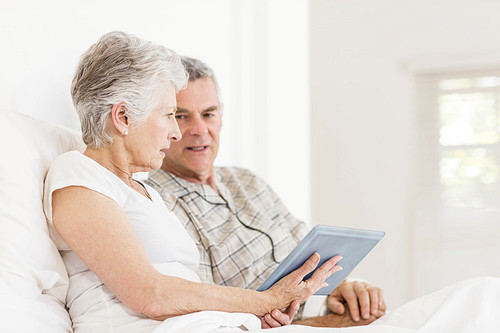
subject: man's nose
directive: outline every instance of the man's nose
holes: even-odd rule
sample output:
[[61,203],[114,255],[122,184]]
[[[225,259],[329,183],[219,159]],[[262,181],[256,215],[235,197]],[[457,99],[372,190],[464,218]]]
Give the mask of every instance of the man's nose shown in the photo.
[[188,129],[187,134],[192,135],[198,136],[202,136],[208,133],[208,129],[201,115],[197,115],[193,117]]

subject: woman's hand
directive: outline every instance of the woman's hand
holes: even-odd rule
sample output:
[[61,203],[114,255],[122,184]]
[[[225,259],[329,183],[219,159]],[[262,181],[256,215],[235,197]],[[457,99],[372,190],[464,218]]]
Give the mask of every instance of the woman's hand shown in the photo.
[[303,278],[314,270],[317,266],[320,260],[319,254],[315,253],[299,268],[281,279],[265,292],[272,296],[271,304],[275,304],[271,309],[287,308],[294,299],[301,302],[306,300],[317,291],[322,288],[327,286],[326,279],[336,272],[343,268],[335,264],[343,258],[339,256],[332,257],[316,270],[309,279],[303,281]]
[[261,318],[261,324],[264,329],[268,328],[279,327],[291,324],[295,315],[296,315],[298,311],[301,303],[295,300],[284,310],[275,309],[270,313],[268,313]]

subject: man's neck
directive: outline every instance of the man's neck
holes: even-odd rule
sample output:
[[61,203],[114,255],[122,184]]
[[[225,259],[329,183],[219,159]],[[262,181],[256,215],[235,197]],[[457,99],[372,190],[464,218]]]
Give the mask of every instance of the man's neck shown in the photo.
[[218,190],[215,182],[214,169],[204,174],[198,174],[193,172],[189,174],[183,173],[173,169],[167,168],[162,167],[162,170],[173,174],[178,177],[195,184],[201,184],[210,186],[214,191],[218,193]]

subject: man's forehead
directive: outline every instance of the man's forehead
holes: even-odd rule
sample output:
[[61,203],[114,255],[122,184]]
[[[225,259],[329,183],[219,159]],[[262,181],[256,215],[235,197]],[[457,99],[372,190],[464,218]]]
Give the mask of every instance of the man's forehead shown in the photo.
[[205,77],[203,78],[199,78],[195,80],[189,81],[187,87],[176,94],[177,104],[179,111],[183,110],[183,112],[202,112],[208,110],[215,111],[220,108],[220,104],[216,87],[212,79],[212,78]]
[[202,77],[204,78],[199,78],[195,80],[189,80],[185,88],[177,92],[177,96],[207,96],[214,97],[218,98],[218,94],[216,85],[212,78],[208,77]]
[[[188,107],[183,107],[179,105],[177,105],[177,109],[176,113],[190,113],[196,111],[194,110],[193,110]],[[202,111],[219,111],[219,106],[217,105],[211,105],[199,110]]]

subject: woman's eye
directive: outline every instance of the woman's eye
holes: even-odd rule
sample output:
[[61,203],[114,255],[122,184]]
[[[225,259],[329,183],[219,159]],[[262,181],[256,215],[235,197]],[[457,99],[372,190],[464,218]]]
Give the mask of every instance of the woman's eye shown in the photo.
[[179,120],[185,119],[186,116],[181,114],[177,114],[176,116],[175,114],[175,118]]

